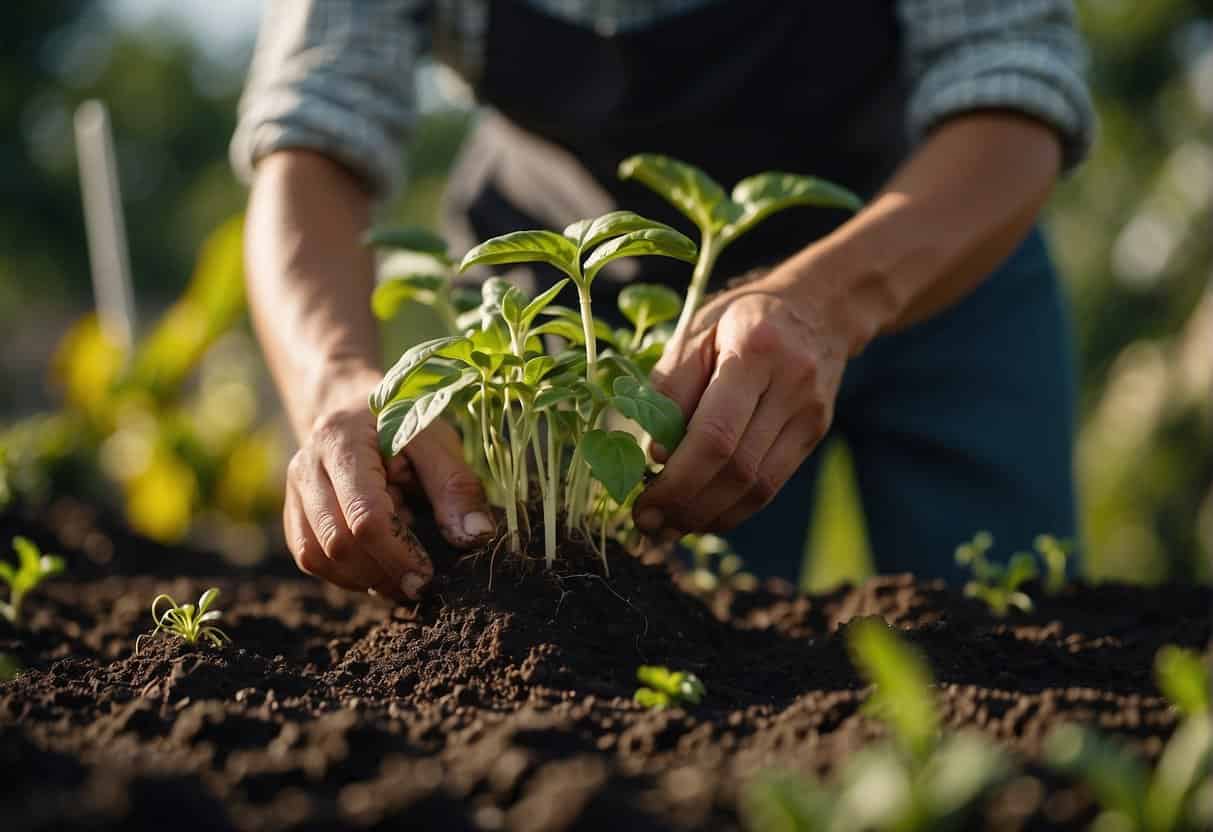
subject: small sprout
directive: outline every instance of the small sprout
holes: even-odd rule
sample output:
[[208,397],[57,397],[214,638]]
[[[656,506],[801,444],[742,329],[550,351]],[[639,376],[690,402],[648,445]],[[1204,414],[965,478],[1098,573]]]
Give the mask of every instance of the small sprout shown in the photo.
[[[152,602],[151,609],[156,628],[149,634],[141,635],[136,641],[136,654],[139,650],[142,639],[153,638],[162,630],[177,636],[188,644],[193,645],[203,638],[218,648],[232,639],[214,624],[221,617],[221,611],[209,609],[219,594],[219,589],[212,587],[203,592],[197,604],[178,605],[172,597],[166,594],[158,595]],[[158,608],[163,601],[169,605],[163,612],[158,612]]]
[[1060,592],[1067,582],[1067,562],[1073,550],[1073,543],[1069,541],[1063,541],[1050,534],[1043,534],[1036,537],[1034,543],[1035,550],[1045,566],[1044,589],[1050,595],[1054,595]]
[[634,700],[643,707],[658,709],[673,706],[698,705],[706,694],[706,688],[695,674],[684,671],[672,671],[662,666],[641,665],[637,670],[637,678],[643,685],[634,693]]
[[1019,588],[1040,575],[1034,556],[1025,552],[1014,554],[1006,566],[988,561],[986,555],[993,545],[993,537],[987,532],[981,531],[969,542],[957,547],[955,555],[957,564],[969,567],[974,578],[965,585],[964,592],[965,596],[980,599],[998,617],[1005,617],[1010,609],[1014,608],[1026,613],[1032,611],[1034,605],[1031,598]]
[[1210,669],[1201,656],[1194,651],[1167,644],[1155,656],[1155,676],[1158,687],[1170,702],[1186,716],[1208,715],[1213,707],[1213,696],[1210,691]]
[[875,686],[864,707],[865,711],[886,723],[902,747],[917,759],[925,759],[937,742],[938,720],[932,688],[933,679],[926,661],[917,651],[896,635],[892,628],[879,616],[857,618],[846,626],[846,638],[853,662],[865,678]]
[[744,570],[744,562],[731,548],[725,539],[713,534],[688,534],[681,539],[681,543],[691,552],[694,565],[690,575],[696,590],[707,594],[723,588],[745,592],[752,591],[758,586],[758,580],[754,575]]
[[10,597],[8,602],[0,602],[0,615],[15,624],[19,620],[23,598],[44,580],[64,571],[65,565],[64,560],[57,555],[42,554],[36,544],[24,537],[18,536],[13,538],[12,545],[18,557],[18,562],[15,567],[7,562],[0,562],[0,579],[9,585]]

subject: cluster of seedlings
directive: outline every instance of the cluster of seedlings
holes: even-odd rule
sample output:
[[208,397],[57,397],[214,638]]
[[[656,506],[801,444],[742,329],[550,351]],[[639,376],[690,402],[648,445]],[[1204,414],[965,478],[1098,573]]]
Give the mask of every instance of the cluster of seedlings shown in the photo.
[[[873,830],[904,832],[965,828],[983,798],[1002,784],[1023,775],[1021,763],[978,731],[943,731],[932,691],[933,679],[925,659],[878,616],[853,620],[847,627],[846,638],[855,666],[873,687],[863,710],[886,725],[891,739],[867,747],[850,757],[829,782],[791,772],[769,772],[758,777],[747,786],[742,813],[750,832],[866,832]],[[1100,815],[1090,828],[1099,832],[1183,832],[1209,828],[1213,821],[1213,721],[1208,668],[1197,653],[1172,646],[1159,651],[1154,668],[1158,687],[1184,717],[1152,770],[1130,750],[1091,727],[1066,723],[1046,737],[1044,763],[1059,774],[1086,783],[1099,805]]]
[[[528,229],[489,239],[465,254],[456,269],[538,262],[556,268],[565,278],[533,299],[498,277],[484,280],[479,299],[450,287],[455,266],[442,240],[412,229],[377,231],[369,236],[371,244],[408,251],[408,266],[379,286],[372,303],[377,314],[389,318],[404,299],[429,304],[451,334],[416,345],[404,353],[370,397],[385,455],[395,455],[438,417],[448,412],[461,429],[468,462],[479,472],[506,518],[505,544],[516,557],[525,553],[533,525],[528,511],[533,491],[537,491],[544,534],[544,560],[549,569],[556,560],[560,528],[567,538],[587,541],[605,561],[605,537],[626,528],[629,507],[649,469],[646,448],[650,441],[671,452],[685,433],[680,407],[651,387],[647,377],[669,341],[683,337],[700,303],[719,252],[769,215],[795,205],[814,205],[856,210],[861,202],[853,194],[816,178],[768,172],[744,179],[729,193],[700,169],[667,157],[647,154],[624,160],[619,173],[651,187],[691,220],[701,233],[698,244],[669,226],[624,210],[574,222],[561,232]],[[695,263],[685,301],[666,287],[633,283],[619,295],[619,308],[631,327],[615,331],[594,316],[590,289],[603,268],[619,258],[655,255]],[[569,284],[576,290],[578,309],[554,305],[555,297]],[[635,424],[647,438],[609,426],[609,413]],[[555,352],[545,349],[544,338],[564,343]]]
[[1067,583],[1067,566],[1073,547],[1071,543],[1060,541],[1052,535],[1043,534],[1034,538],[1034,552],[1017,552],[1004,564],[989,561],[986,554],[993,548],[994,540],[989,532],[983,531],[976,534],[972,540],[957,547],[955,554],[956,563],[971,570],[973,578],[964,587],[965,596],[981,600],[997,617],[1005,617],[1012,608],[1027,613],[1035,608],[1031,598],[1023,589],[1024,585],[1042,577],[1041,565],[1043,569],[1042,589],[1049,595],[1057,595]]

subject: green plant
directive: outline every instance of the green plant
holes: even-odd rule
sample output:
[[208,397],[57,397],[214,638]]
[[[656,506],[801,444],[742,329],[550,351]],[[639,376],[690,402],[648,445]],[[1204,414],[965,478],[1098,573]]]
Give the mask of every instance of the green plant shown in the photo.
[[[221,612],[211,608],[220,591],[213,587],[204,591],[196,604],[177,604],[169,594],[160,594],[152,601],[151,612],[156,626],[150,634],[141,635],[136,641],[135,652],[139,651],[143,638],[154,638],[161,630],[177,636],[191,646],[203,639],[218,647],[231,642],[230,637],[215,624],[221,616]],[[163,601],[169,605],[160,613],[158,608]]]
[[960,828],[975,802],[1012,771],[1004,753],[977,732],[941,733],[932,690],[932,677],[924,659],[879,618],[854,619],[846,628],[846,638],[853,662],[874,687],[863,710],[887,724],[893,741],[868,747],[849,757],[832,782],[825,783],[786,772],[765,773],[747,786],[743,799],[743,814],[748,828],[756,832],[859,832],[869,830],[911,832]]
[[689,550],[693,559],[691,578],[694,587],[701,592],[710,593],[722,588],[738,591],[753,591],[759,583],[754,575],[744,570],[744,561],[732,550],[725,539],[713,534],[688,534],[681,538],[681,544]]
[[449,255],[447,243],[441,237],[420,226],[373,228],[364,237],[364,244],[380,249],[387,249],[393,252],[380,266],[380,279],[372,295],[372,310],[379,320],[391,320],[404,303],[413,302],[428,307],[453,336],[472,326],[472,321],[460,326],[460,315],[473,311],[479,305],[479,294],[473,290],[454,286],[455,264]]
[[1005,566],[988,561],[986,554],[993,546],[993,539],[989,532],[978,532],[972,540],[957,547],[955,557],[958,564],[966,566],[972,571],[973,579],[964,586],[964,595],[983,601],[996,616],[1004,617],[1012,607],[1024,612],[1030,612],[1034,607],[1032,599],[1019,588],[1025,583],[1038,577],[1039,573],[1034,556],[1028,553],[1016,553]]
[[23,601],[26,595],[46,579],[63,572],[65,568],[64,559],[55,555],[43,554],[34,542],[20,536],[12,538],[12,546],[18,557],[16,566],[0,561],[0,577],[9,587],[10,594],[8,602],[0,602],[0,615],[14,624],[19,620]]
[[811,177],[779,172],[765,172],[740,180],[728,195],[719,183],[695,166],[659,154],[640,154],[624,160],[619,167],[619,175],[625,179],[635,179],[658,193],[694,223],[700,232],[699,251],[690,285],[673,338],[678,341],[684,337],[701,302],[717,259],[726,247],[770,215],[793,206],[824,206],[856,211],[863,206],[859,197],[839,186]]
[[[689,261],[695,259],[695,244],[674,230],[624,210],[569,225],[562,234],[546,231],[521,231],[488,240],[467,253],[459,267],[538,261],[552,264],[569,276],[532,300],[499,277],[483,282],[479,306],[457,317],[461,333],[420,343],[403,354],[370,397],[385,455],[394,455],[443,413],[453,410],[473,465],[485,475],[491,496],[504,508],[509,551],[520,555],[524,547],[522,530],[531,528],[525,509],[532,485],[537,486],[543,510],[545,560],[549,568],[555,560],[560,511],[568,534],[579,533],[594,543],[605,565],[605,540],[609,519],[620,516],[646,473],[646,455],[633,435],[601,426],[609,410],[631,420],[668,449],[677,446],[685,429],[679,407],[648,385],[647,372],[661,352],[654,328],[672,316],[670,292],[659,287],[633,286],[619,298],[622,310],[634,329],[615,333],[593,317],[589,288],[606,263],[627,256],[661,255]],[[553,305],[556,295],[571,282],[581,300],[579,312]],[[542,336],[560,336],[568,345],[556,355],[544,354]]]
[[684,671],[672,671],[662,666],[641,665],[637,670],[636,677],[643,684],[634,693],[634,700],[645,707],[659,709],[674,706],[698,705],[706,694],[706,688],[695,674]]
[[1088,784],[1102,811],[1090,828],[1097,830],[1125,830],[1129,832],[1171,832],[1209,828],[1213,821],[1213,718],[1210,714],[1209,669],[1197,654],[1175,647],[1164,647],[1155,658],[1156,684],[1185,716],[1160,754],[1154,770],[1129,749],[1090,726],[1071,724],[1061,726],[1047,737],[1044,748],[1046,761],[1053,767]]
[[1067,583],[1067,564],[1073,551],[1073,543],[1069,541],[1062,541],[1051,535],[1043,534],[1037,536],[1034,541],[1034,548],[1045,567],[1044,587],[1047,594],[1054,595],[1060,592]]

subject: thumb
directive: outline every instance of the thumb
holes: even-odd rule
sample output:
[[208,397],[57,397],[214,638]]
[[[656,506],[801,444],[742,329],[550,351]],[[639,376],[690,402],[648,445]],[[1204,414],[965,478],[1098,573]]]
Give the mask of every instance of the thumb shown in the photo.
[[492,535],[496,529],[480,480],[463,459],[461,444],[458,436],[449,424],[438,420],[411,441],[405,451],[425,493],[431,503],[436,520],[445,539],[453,546],[465,548]]

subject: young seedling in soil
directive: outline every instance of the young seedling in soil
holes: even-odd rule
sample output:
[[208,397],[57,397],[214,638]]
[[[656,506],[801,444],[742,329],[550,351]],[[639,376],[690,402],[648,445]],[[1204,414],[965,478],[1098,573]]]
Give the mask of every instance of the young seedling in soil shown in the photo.
[[[152,617],[156,624],[155,629],[149,634],[145,634],[136,639],[135,652],[139,651],[142,640],[153,638],[162,631],[178,636],[187,644],[194,645],[200,640],[205,640],[218,647],[231,642],[231,638],[215,624],[221,616],[221,611],[210,609],[220,591],[213,587],[204,591],[196,604],[178,605],[172,597],[166,594],[158,595],[151,604]],[[163,612],[158,612],[158,608],[162,602],[168,605]]]
[[959,827],[979,798],[1012,772],[1004,753],[975,731],[941,735],[932,689],[933,680],[924,659],[904,642],[878,617],[857,619],[847,626],[846,636],[853,662],[874,688],[863,709],[887,724],[893,741],[866,748],[849,758],[833,782],[827,784],[786,772],[762,776],[747,788],[743,814],[751,832],[810,832],[823,829],[840,832],[880,829],[916,832]]
[[1144,761],[1121,744],[1087,725],[1067,724],[1053,731],[1045,741],[1045,759],[1055,768],[1086,783],[1102,809],[1091,829],[1133,832],[1167,832],[1208,829],[1213,825],[1213,717],[1210,712],[1208,667],[1196,653],[1169,646],[1159,651],[1155,665],[1157,685],[1185,717],[1165,746],[1152,772]]
[[643,684],[635,692],[634,699],[637,703],[647,708],[658,709],[674,706],[683,707],[700,703],[706,694],[706,687],[695,674],[684,671],[672,671],[662,666],[641,665],[637,670],[637,679]]
[[12,545],[18,559],[16,566],[6,562],[0,562],[0,579],[9,586],[9,601],[0,603],[0,615],[15,625],[20,619],[22,603],[26,595],[46,579],[63,572],[65,567],[64,560],[58,556],[41,553],[36,544],[24,537],[18,536],[13,538]]
[[1045,566],[1044,587],[1046,593],[1050,595],[1056,595],[1064,588],[1068,580],[1067,571],[1067,564],[1073,549],[1073,543],[1069,541],[1061,541],[1052,535],[1045,534],[1036,536],[1034,542],[1035,551]]
[[624,160],[618,168],[621,178],[638,180],[667,200],[696,225],[700,233],[699,253],[685,301],[672,340],[682,340],[688,332],[692,320],[701,302],[717,259],[725,248],[770,215],[793,206],[818,206],[840,208],[854,212],[863,206],[859,197],[843,188],[817,178],[778,172],[765,172],[740,180],[728,195],[719,183],[695,166],[659,154],[640,154]]
[[681,544],[691,552],[693,560],[691,579],[694,586],[700,592],[711,593],[723,588],[743,592],[753,591],[758,585],[757,577],[744,570],[744,561],[730,547],[725,539],[713,534],[687,534],[681,540]]
[[[677,446],[685,429],[679,406],[648,386],[647,372],[661,352],[652,348],[654,327],[672,317],[670,296],[658,287],[634,286],[619,299],[625,315],[634,323],[633,331],[614,332],[593,317],[590,295],[593,280],[606,264],[623,256],[660,255],[693,262],[697,251],[692,241],[670,228],[623,210],[572,224],[562,232],[521,231],[488,240],[467,253],[459,267],[545,261],[569,276],[532,300],[500,278],[485,280],[479,306],[455,321],[465,332],[419,344],[404,353],[370,397],[385,455],[394,455],[449,408],[455,413],[474,467],[486,475],[489,495],[504,508],[508,549],[521,556],[531,526],[525,508],[535,484],[542,503],[545,560],[549,569],[555,561],[560,512],[567,535],[579,534],[592,543],[605,561],[605,538],[610,520],[623,512],[646,472],[646,455],[632,434],[602,428],[604,416],[610,409],[631,420],[667,449]],[[557,294],[571,281],[580,299],[580,311],[551,306]],[[557,355],[544,354],[541,337],[546,335],[562,336],[569,345]],[[600,355],[598,341],[608,346]]]
[[1030,597],[1020,589],[1023,584],[1038,577],[1039,573],[1034,556],[1023,552],[1013,555],[1006,566],[988,561],[986,555],[993,545],[993,537],[987,532],[978,532],[972,540],[957,547],[955,557],[957,563],[970,569],[974,578],[964,586],[964,594],[968,597],[976,598],[984,603],[996,617],[1005,617],[1012,607],[1026,613],[1035,607]]

